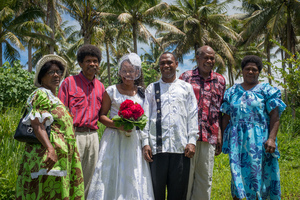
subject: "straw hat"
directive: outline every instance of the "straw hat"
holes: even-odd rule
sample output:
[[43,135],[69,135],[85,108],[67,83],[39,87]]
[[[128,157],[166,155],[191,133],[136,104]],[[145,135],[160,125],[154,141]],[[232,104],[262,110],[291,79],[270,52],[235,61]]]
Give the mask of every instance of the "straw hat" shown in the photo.
[[34,84],[36,87],[41,87],[41,85],[42,84],[38,83],[38,76],[42,67],[45,63],[49,61],[54,60],[61,62],[64,67],[63,77],[65,76],[67,67],[67,62],[61,57],[57,55],[52,54],[48,54],[48,55],[43,56],[38,62],[36,66],[36,71],[35,75]]

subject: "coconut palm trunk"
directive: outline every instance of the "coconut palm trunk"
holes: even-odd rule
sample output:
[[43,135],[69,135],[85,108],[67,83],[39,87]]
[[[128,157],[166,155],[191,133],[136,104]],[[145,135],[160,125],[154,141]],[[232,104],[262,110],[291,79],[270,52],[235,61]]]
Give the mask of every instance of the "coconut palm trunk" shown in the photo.
[[[270,58],[270,45],[268,41],[266,50],[267,56],[267,60],[269,64],[271,61]],[[268,70],[267,68],[268,72],[268,76],[270,76],[272,75],[271,68],[270,64],[269,66],[268,64]],[[272,79],[269,77],[268,78],[269,84],[272,84]]]
[[2,44],[0,42],[0,66],[1,68],[3,64],[2,55]]
[[28,72],[32,72],[32,43],[30,39],[28,46]]
[[[49,24],[49,26],[52,30],[52,32],[50,34],[51,40],[52,38],[54,42],[55,40],[55,12],[55,5],[56,1],[54,0],[49,0],[48,3],[48,8],[47,10],[49,14],[48,15],[50,18],[48,26]],[[50,54],[54,54],[54,44],[50,44]]]
[[133,35],[133,41],[134,49],[134,53],[137,53],[137,25],[134,21],[134,23],[132,23],[133,33],[132,31]]
[[111,80],[110,65],[110,60],[109,49],[109,45],[107,40],[106,42],[105,45],[106,43],[106,48],[107,62],[107,70],[108,80],[108,84],[111,85]]

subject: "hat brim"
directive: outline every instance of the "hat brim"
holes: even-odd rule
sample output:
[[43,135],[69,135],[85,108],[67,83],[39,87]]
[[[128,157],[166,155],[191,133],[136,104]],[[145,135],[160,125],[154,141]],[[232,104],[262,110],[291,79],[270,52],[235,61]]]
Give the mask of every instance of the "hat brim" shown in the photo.
[[42,84],[38,83],[38,77],[41,69],[44,64],[49,61],[54,60],[61,62],[64,67],[64,71],[62,77],[64,77],[66,73],[67,69],[67,62],[61,57],[57,55],[52,54],[48,54],[48,55],[43,56],[38,62],[36,66],[36,70],[34,84],[37,87],[41,87],[41,85]]

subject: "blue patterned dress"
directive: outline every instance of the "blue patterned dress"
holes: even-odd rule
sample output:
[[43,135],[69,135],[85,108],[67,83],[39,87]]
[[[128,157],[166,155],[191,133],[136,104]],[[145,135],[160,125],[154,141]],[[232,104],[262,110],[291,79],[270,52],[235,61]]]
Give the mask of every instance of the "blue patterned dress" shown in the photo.
[[278,162],[279,154],[276,138],[276,148],[275,152],[271,154],[265,152],[264,143],[268,140],[270,120],[269,114],[274,108],[278,107],[280,116],[286,106],[281,99],[281,94],[279,89],[271,87],[268,83],[261,83],[249,90],[244,90],[241,84],[237,84],[227,90],[224,96],[224,101],[221,107],[221,112],[225,113],[231,117],[230,121],[224,133],[223,140],[223,145],[222,152],[229,155],[232,179],[231,182],[231,191],[233,197],[244,198],[248,200],[263,199],[280,199],[281,194],[280,183],[280,175]]

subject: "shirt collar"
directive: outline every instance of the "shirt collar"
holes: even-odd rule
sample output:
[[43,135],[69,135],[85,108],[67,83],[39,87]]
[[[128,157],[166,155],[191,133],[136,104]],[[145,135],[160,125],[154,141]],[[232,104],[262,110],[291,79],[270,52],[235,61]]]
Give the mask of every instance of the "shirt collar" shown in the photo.
[[82,70],[79,74],[79,76],[87,86],[88,84],[92,83],[94,86],[95,82],[95,76],[94,79],[91,81],[84,76],[82,72]]
[[[198,67],[192,70],[192,76],[200,77],[200,78],[204,79],[199,72]],[[213,70],[211,70],[210,75],[210,77],[205,80],[211,80],[216,79],[216,75],[215,77],[214,74]]]
[[170,83],[167,83],[162,80],[162,78],[160,78],[159,82],[161,82],[163,84],[171,84],[177,82],[178,78],[176,77],[174,81]]

